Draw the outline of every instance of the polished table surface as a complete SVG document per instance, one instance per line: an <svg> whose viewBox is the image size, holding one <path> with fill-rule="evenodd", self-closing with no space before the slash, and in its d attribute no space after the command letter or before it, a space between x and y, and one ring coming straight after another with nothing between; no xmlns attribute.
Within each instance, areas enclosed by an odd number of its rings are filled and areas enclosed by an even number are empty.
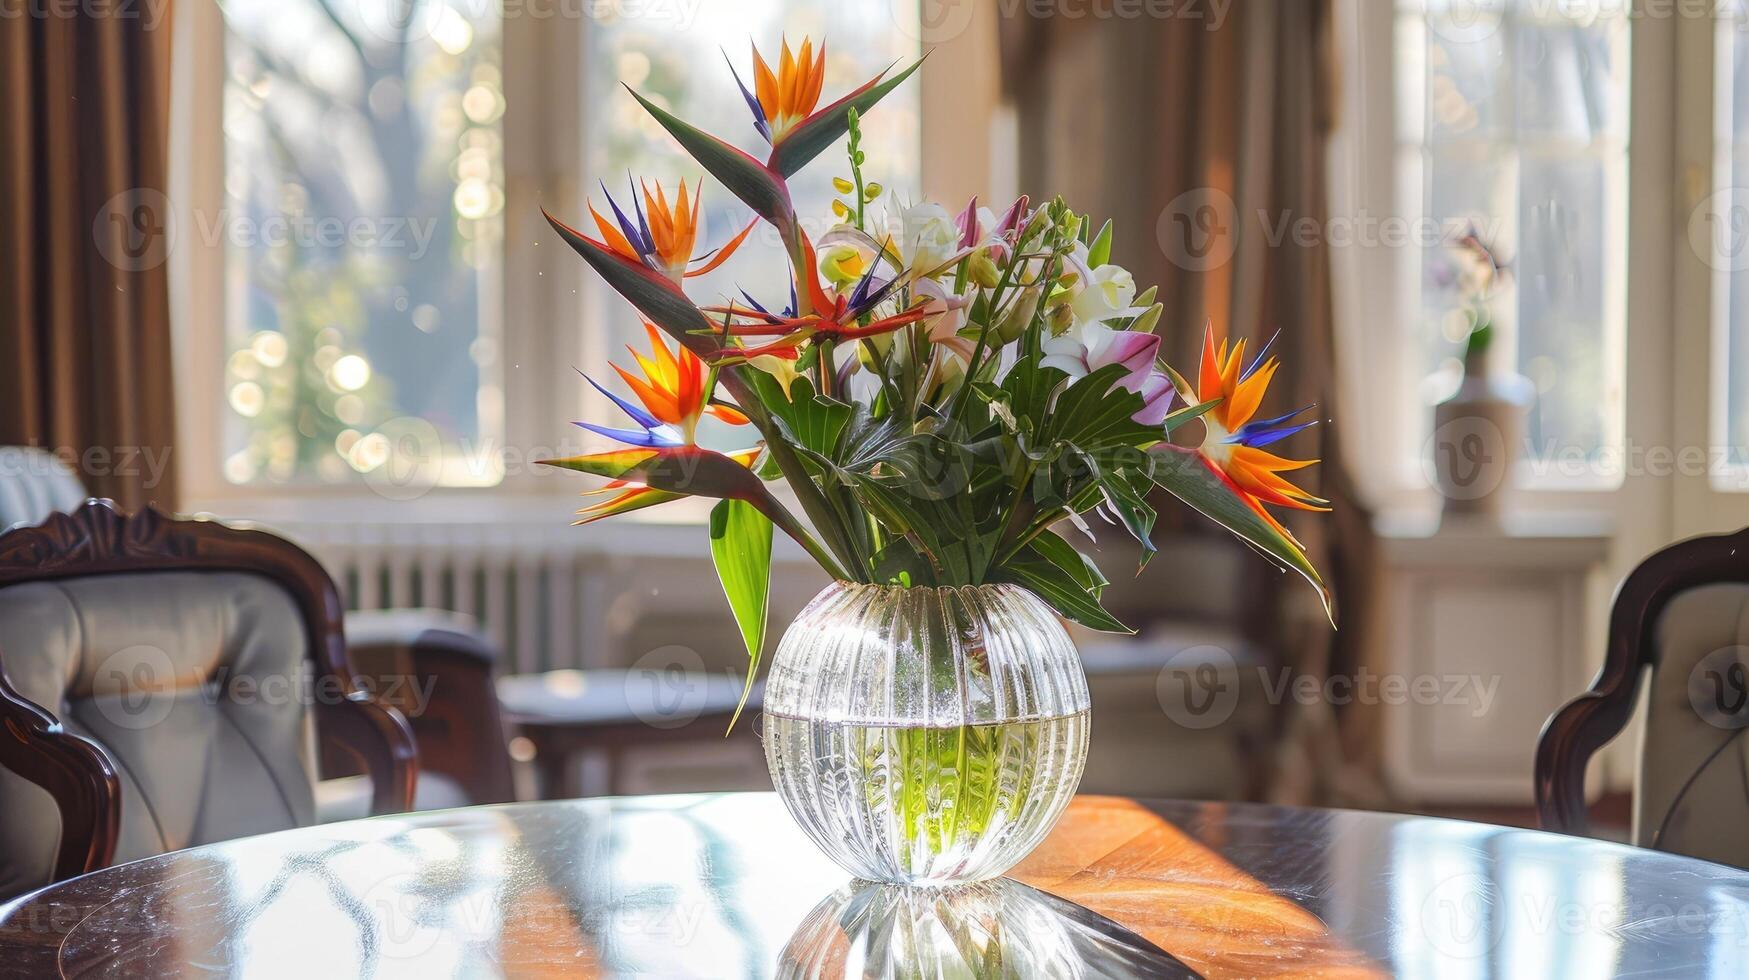
<svg viewBox="0 0 1749 980"><path fill-rule="evenodd" d="M1246 805L1078 797L1045 844L1007 880L977 888L931 893L853 884L814 849L768 793L616 798L473 808L334 824L197 848L94 873L0 907L0 974L32 976L785 976L902 975L927 959L924 975L1300 977L1749 977L1749 872L1613 844L1446 819Z"/></svg>

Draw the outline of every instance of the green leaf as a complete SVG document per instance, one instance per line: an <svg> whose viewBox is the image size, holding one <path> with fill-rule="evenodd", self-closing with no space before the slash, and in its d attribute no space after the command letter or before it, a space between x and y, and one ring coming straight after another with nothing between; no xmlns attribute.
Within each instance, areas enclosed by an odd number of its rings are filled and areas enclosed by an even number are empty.
<svg viewBox="0 0 1749 980"><path fill-rule="evenodd" d="M802 457L818 470L834 459L839 436L854 411L849 404L816 394L812 381L805 376L793 379L787 396L777 379L759 371L747 371L745 376L757 399Z"/></svg>
<svg viewBox="0 0 1749 980"><path fill-rule="evenodd" d="M1319 592L1327 617L1335 624L1334 597L1298 544L1278 531L1256 513L1229 484L1224 476L1218 473L1196 452L1178 447L1167 447L1156 451L1155 482L1203 514L1306 578Z"/></svg>
<svg viewBox="0 0 1749 980"><path fill-rule="evenodd" d="M787 185L781 175L738 148L689 124L653 103L628 86L628 90L639 102L682 146L694 159L756 213L780 227L787 227L795 221Z"/></svg>
<svg viewBox="0 0 1749 980"><path fill-rule="evenodd" d="M898 74L883 80L878 77L835 102L817 111L790 130L773 148L768 161L769 168L781 177L786 178L793 175L820 153L837 142L848 130L848 115L852 107L862 116L895 87L906 80L923 63L921 58Z"/></svg>
<svg viewBox="0 0 1749 980"><path fill-rule="evenodd" d="M1109 262L1112 241L1113 227L1112 221L1108 218L1094 238L1090 247L1087 262L1088 268L1097 268ZM1147 306L1147 303L1139 303L1135 305Z"/></svg>
<svg viewBox="0 0 1749 980"><path fill-rule="evenodd" d="M994 570L993 580L1013 583L1031 590L1063 616L1090 628L1107 632L1131 634L1135 632L1103 609L1096 596L1083 584L1085 571L1082 557L1064 543L1066 550L1074 555L1074 565L1067 568L1036 550L1034 542L1013 559ZM1069 561L1069 557L1059 555L1060 561Z"/></svg>
<svg viewBox="0 0 1749 980"><path fill-rule="evenodd" d="M1042 557L1062 568L1084 589L1097 599L1109 582L1095 563L1087 556L1054 531L1045 530L1028 545Z"/></svg>
<svg viewBox="0 0 1749 980"><path fill-rule="evenodd" d="M752 504L737 500L723 500L713 508L710 517L710 546L717 573L740 630L748 652L749 660L743 692L729 725L731 730L748 700L760 660L767 629L773 523Z"/></svg>
<svg viewBox="0 0 1749 980"><path fill-rule="evenodd" d="M1198 404L1179 409L1170 413L1165 420L1165 432L1171 433L1183 424L1199 418L1221 402L1221 398L1216 398Z"/></svg>

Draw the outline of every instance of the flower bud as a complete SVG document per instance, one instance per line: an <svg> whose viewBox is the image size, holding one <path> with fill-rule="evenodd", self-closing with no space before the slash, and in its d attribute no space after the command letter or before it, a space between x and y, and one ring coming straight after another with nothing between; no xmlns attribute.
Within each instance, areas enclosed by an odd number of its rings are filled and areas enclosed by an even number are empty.
<svg viewBox="0 0 1749 980"><path fill-rule="evenodd" d="M1060 335L1073 324L1073 314L1067 303L1057 305L1050 310L1047 316L1047 321L1053 335Z"/></svg>
<svg viewBox="0 0 1749 980"><path fill-rule="evenodd" d="M1000 271L985 249L981 250L969 257L967 272L969 280L985 288L995 288L1000 282Z"/></svg>
<svg viewBox="0 0 1749 980"><path fill-rule="evenodd" d="M855 186L850 180L840 177L834 177L832 180L833 188L839 193L847 194L853 191Z"/></svg>
<svg viewBox="0 0 1749 980"><path fill-rule="evenodd" d="M883 189L881 184L877 182L871 182L865 185L864 192L864 198L865 202L872 201L881 195Z"/></svg>
<svg viewBox="0 0 1749 980"><path fill-rule="evenodd" d="M1035 286L1025 290L1013 303L1008 314L994 327L994 334L1002 344L1011 343L1018 339L1030 323L1037 309L1043 291L1041 287Z"/></svg>

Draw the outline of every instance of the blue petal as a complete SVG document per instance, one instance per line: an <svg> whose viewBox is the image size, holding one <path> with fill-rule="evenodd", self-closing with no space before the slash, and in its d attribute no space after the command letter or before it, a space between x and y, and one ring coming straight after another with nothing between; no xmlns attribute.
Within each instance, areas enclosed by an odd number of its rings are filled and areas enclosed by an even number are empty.
<svg viewBox="0 0 1749 980"><path fill-rule="evenodd" d="M603 181L601 186L609 204L615 215L622 233L637 252L641 258L646 258L652 249L646 240L639 232L638 228L632 225L627 217L607 190Z"/></svg>
<svg viewBox="0 0 1749 980"><path fill-rule="evenodd" d="M756 128L767 142L771 141L772 135L762 107L756 98L746 87L740 78L725 50L723 54L733 76L747 104L754 115Z"/></svg>
<svg viewBox="0 0 1749 980"><path fill-rule="evenodd" d="M629 445L644 447L670 447L682 444L682 440L666 426L650 430L621 429L598 425L584 421L578 421L573 424L585 429Z"/></svg>
<svg viewBox="0 0 1749 980"><path fill-rule="evenodd" d="M1243 371L1240 378L1241 381L1247 379L1263 364L1268 353L1280 335L1279 328L1262 347L1256 352L1249 365Z"/></svg>
<svg viewBox="0 0 1749 980"><path fill-rule="evenodd" d="M638 217L639 227L644 245L642 250L647 257L655 251L653 241L642 205L642 198L629 170L627 171L628 183L634 204L634 210Z"/></svg>
<svg viewBox="0 0 1749 980"><path fill-rule="evenodd" d="M656 429L665 424L642 408L634 405L616 395L587 375L579 372L594 388L613 402L635 421L647 429Z"/></svg>
<svg viewBox="0 0 1749 980"><path fill-rule="evenodd" d="M760 313L769 315L769 311L755 299L743 288L741 293L751 307Z"/></svg>

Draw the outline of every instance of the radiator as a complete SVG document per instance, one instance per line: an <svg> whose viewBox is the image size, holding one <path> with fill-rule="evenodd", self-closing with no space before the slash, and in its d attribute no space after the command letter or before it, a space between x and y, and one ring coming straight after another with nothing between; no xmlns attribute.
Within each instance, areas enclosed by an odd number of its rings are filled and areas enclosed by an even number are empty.
<svg viewBox="0 0 1749 980"><path fill-rule="evenodd" d="M508 674L599 665L599 656L589 657L580 641L582 618L596 603L583 569L598 559L562 533L566 530L529 526L376 525L355 523L279 524L274 529L297 541L321 561L341 591L349 611L422 607L454 611L474 617L507 660L502 669Z"/></svg>

